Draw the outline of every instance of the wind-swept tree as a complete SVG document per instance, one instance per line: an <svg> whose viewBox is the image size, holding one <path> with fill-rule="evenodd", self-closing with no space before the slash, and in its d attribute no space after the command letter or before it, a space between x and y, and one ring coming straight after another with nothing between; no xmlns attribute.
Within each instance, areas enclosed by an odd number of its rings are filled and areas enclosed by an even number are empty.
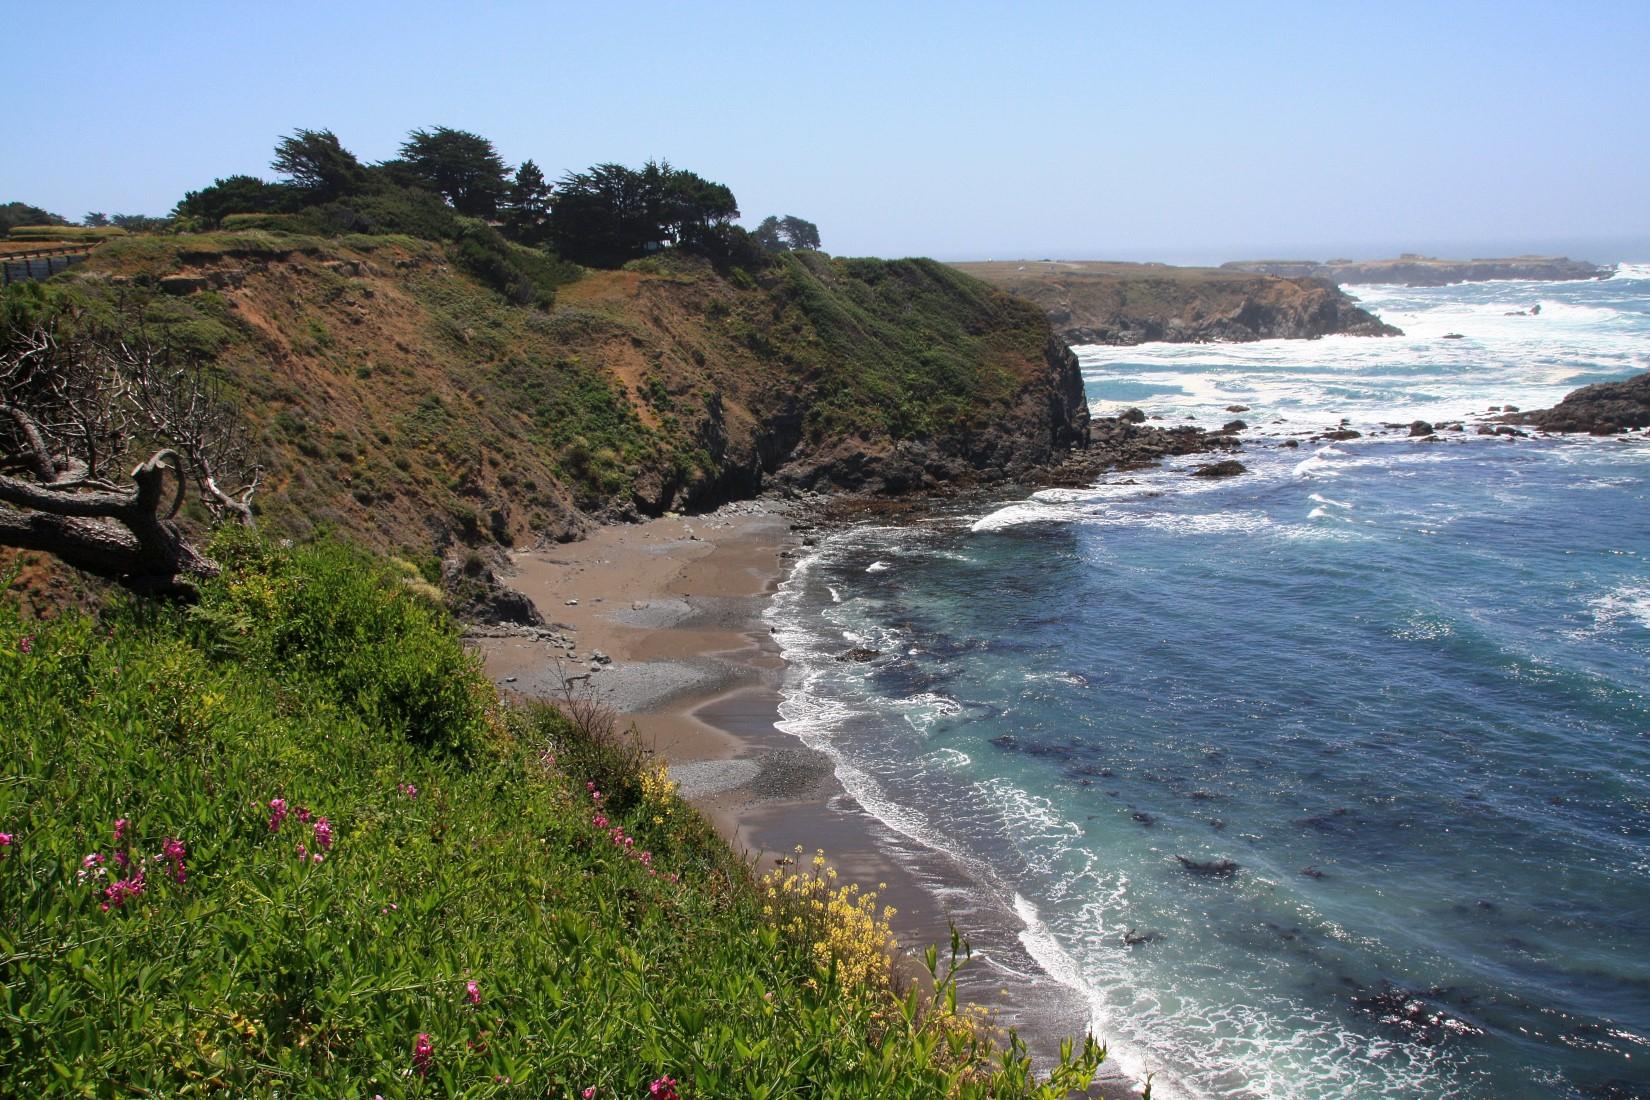
<svg viewBox="0 0 1650 1100"><path fill-rule="evenodd" d="M191 580L216 575L219 567L191 544L176 519L193 485L201 502L217 518L251 525L256 470L243 482L231 483L245 469L246 443L240 421L201 366L146 338L134 322L106 332L84 324L80 318L58 318L0 335L0 544L47 552L76 567L139 591L187 595Z"/></svg>
<svg viewBox="0 0 1650 1100"><path fill-rule="evenodd" d="M470 132L439 126L427 130L413 130L401 148L401 158L423 185L442 194L458 213L485 218L496 217L500 203L509 191L507 166L489 140Z"/></svg>
<svg viewBox="0 0 1650 1100"><path fill-rule="evenodd" d="M813 223L793 215L787 215L782 218L774 216L766 217L751 234L759 246L768 251L782 251L802 249L819 249L820 237L817 226Z"/></svg>
<svg viewBox="0 0 1650 1100"><path fill-rule="evenodd" d="M359 193L365 188L368 178L367 170L354 155L342 146L338 138L329 130L298 129L277 143L271 167L277 173L288 176L307 202L319 204L332 201L344 196Z"/></svg>

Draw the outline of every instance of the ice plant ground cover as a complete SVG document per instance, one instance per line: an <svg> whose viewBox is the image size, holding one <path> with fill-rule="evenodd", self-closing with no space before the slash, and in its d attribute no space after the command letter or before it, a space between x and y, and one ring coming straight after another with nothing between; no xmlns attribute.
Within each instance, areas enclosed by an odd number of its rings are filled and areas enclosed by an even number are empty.
<svg viewBox="0 0 1650 1100"><path fill-rule="evenodd" d="M831 925L794 919L676 794L657 764L603 728L551 709L503 706L442 614L371 558L335 544L282 550L237 540L213 548L226 570L191 609L132 601L92 616L23 623L12 600L0 599L0 1063L0 1094L37 1096L626 1097L832 1097L1057 1096L1091 1072L1098 1050L1073 1051L1059 1084L1036 1085L1020 1049L994 1050L956 1008L942 969L937 993L900 993L858 954L840 957L829 949Z"/></svg>

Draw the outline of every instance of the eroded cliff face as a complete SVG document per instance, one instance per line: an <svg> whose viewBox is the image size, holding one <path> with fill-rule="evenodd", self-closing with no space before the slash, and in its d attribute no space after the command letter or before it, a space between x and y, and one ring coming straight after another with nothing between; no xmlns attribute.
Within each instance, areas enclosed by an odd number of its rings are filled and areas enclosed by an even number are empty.
<svg viewBox="0 0 1650 1100"><path fill-rule="evenodd" d="M552 310L511 306L449 264L440 246L407 238L298 239L209 235L99 253L68 286L87 300L134 296L207 353L254 430L256 457L267 472L259 502L266 528L296 535L324 526L385 549L445 553L452 546L518 545L575 537L597 521L712 507L772 487L902 492L1023 477L1088 438L1088 413L1076 360L1034 306L932 261L841 260L814 253L782 256L763 271L719 271L702 261L676 255L586 276L560 288Z"/></svg>
<svg viewBox="0 0 1650 1100"><path fill-rule="evenodd" d="M1297 278L1317 278L1341 285L1368 284L1396 284L1412 286L1440 286L1462 282L1506 280L1568 281L1610 277L1615 269L1564 257L1526 256L1493 259L1447 260L1408 254L1396 259L1365 261L1335 260L1326 262L1306 261L1238 261L1222 265L1222 270Z"/></svg>
<svg viewBox="0 0 1650 1100"><path fill-rule="evenodd" d="M1175 268L1168 265L1037 261L956 264L957 268L1041 306L1059 335L1070 344L1130 345L1148 342L1244 342L1267 339L1307 339L1336 334L1372 336L1398 335L1399 331L1357 305L1356 301L1329 282L1205 268Z"/></svg>

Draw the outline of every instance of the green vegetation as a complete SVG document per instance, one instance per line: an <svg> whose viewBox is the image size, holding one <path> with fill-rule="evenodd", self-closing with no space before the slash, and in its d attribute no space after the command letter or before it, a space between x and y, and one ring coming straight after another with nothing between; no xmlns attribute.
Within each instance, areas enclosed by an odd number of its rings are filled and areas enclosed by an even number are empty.
<svg viewBox="0 0 1650 1100"><path fill-rule="evenodd" d="M786 215L782 218L770 215L762 221L752 233L752 239L760 247L768 251L780 251L804 249L818 250L822 245L817 225L793 215Z"/></svg>
<svg viewBox="0 0 1650 1100"><path fill-rule="evenodd" d="M67 220L40 207L18 201L0 202L0 235L4 235L15 227L48 225L63 226L69 224Z"/></svg>
<svg viewBox="0 0 1650 1100"><path fill-rule="evenodd" d="M21 225L11 227L7 239L18 241L64 242L68 243L95 242L124 236L126 230L116 227L84 227L48 224L44 225Z"/></svg>
<svg viewBox="0 0 1650 1100"><path fill-rule="evenodd" d="M34 1096L625 1097L785 1097L1061 1097L1086 1082L1101 1051L1075 1051L1053 1085L1035 1086L1019 1046L992 1051L940 966L936 994L898 993L876 959L881 933L874 908L806 876L760 884L678 797L656 763L615 732L609 717L576 699L562 710L501 705L415 574L330 543L282 550L237 535L212 547L225 569L190 609L131 601L94 618L68 612L50 623L23 623L10 599L0 600L0 703L8 773L0 783L0 1060L9 1094Z"/></svg>

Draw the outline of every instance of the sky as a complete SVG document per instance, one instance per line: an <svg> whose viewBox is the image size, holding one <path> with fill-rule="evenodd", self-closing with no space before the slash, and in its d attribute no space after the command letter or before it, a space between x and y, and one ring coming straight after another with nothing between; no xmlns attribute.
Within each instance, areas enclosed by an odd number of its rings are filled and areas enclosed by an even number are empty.
<svg viewBox="0 0 1650 1100"><path fill-rule="evenodd" d="M364 161L392 157L410 129L441 124L486 135L512 165L531 157L552 177L601 162L661 158L732 187L749 226L768 214L795 214L818 223L826 250L843 255L1216 261L1254 257L1369 258L1408 250L1455 256L1555 250L1597 260L1650 259L1650 111L1643 76L1650 45L1650 2L1212 3L1193 2L801 3L632 2L165 3L0 0L0 19L15 44L52 44L50 49L9 50L0 150L0 201L23 200L75 219L89 211L165 214L184 192L236 172L267 176L275 141L297 128L331 129Z"/></svg>

